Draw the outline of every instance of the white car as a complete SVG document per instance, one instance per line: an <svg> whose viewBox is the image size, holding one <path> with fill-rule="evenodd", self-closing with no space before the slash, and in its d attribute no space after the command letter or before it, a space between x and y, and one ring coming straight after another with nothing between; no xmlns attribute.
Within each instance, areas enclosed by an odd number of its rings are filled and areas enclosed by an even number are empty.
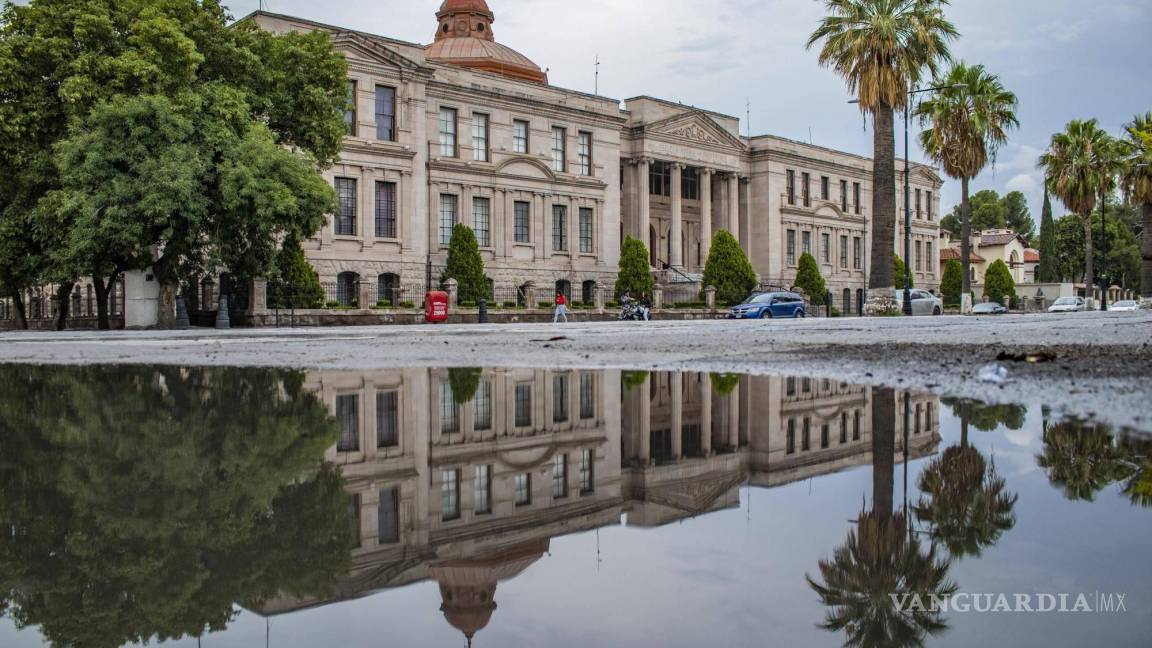
<svg viewBox="0 0 1152 648"><path fill-rule="evenodd" d="M1138 302L1131 300L1117 301L1109 306L1109 312L1132 312L1140 310Z"/></svg>
<svg viewBox="0 0 1152 648"><path fill-rule="evenodd" d="M912 310L914 316L935 316L942 315L943 311L943 303L941 299L932 294L927 291L918 289L912 289L911 294ZM903 289L896 289L896 301L898 306L903 310L903 301L904 293Z"/></svg>
<svg viewBox="0 0 1152 648"><path fill-rule="evenodd" d="M1055 301L1048 311L1050 313L1082 312L1086 310L1086 302L1084 298L1080 297L1061 297Z"/></svg>

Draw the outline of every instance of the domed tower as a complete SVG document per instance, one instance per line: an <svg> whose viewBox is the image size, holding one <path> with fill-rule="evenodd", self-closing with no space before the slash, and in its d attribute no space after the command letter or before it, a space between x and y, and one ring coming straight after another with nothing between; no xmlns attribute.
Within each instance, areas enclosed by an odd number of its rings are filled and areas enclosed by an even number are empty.
<svg viewBox="0 0 1152 648"><path fill-rule="evenodd" d="M547 76L534 62L518 52L495 41L492 26L496 19L484 0L445 0L437 14L438 25L434 42L425 49L426 60L470 68L532 82L547 83Z"/></svg>

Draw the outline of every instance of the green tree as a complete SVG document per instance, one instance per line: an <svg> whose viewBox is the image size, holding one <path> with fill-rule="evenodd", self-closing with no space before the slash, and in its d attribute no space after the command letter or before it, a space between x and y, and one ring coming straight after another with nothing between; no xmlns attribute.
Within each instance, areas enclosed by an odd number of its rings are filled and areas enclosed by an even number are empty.
<svg viewBox="0 0 1152 648"><path fill-rule="evenodd" d="M960 261L956 259L951 259L945 265L941 282L941 290L945 304L951 306L959 306L961 299L963 280L963 267Z"/></svg>
<svg viewBox="0 0 1152 648"><path fill-rule="evenodd" d="M475 303L482 299L490 299L490 287L485 272L476 237L472 229L462 223L457 223L453 228L449 244L449 250L446 268L440 278L441 285L449 279L455 279L458 284L458 301Z"/></svg>
<svg viewBox="0 0 1152 648"><path fill-rule="evenodd" d="M1125 190L1134 203L1140 204L1142 212L1141 274L1140 289L1142 297L1152 299L1152 111L1139 115L1125 127L1128 145L1128 149L1122 169L1122 180Z"/></svg>
<svg viewBox="0 0 1152 648"><path fill-rule="evenodd" d="M897 255L893 255L893 275L897 281L899 290L903 289L907 271L907 267L902 258ZM914 287L914 277L912 277L909 284L910 287Z"/></svg>
<svg viewBox="0 0 1152 648"><path fill-rule="evenodd" d="M654 281L651 270L649 252L644 244L640 241L631 237L626 237L622 246L617 279L614 292L617 299L628 293L636 300L645 294L651 295L654 288Z"/></svg>
<svg viewBox="0 0 1152 648"><path fill-rule="evenodd" d="M0 599L18 628L37 626L50 645L109 647L203 635L226 627L235 618L235 604L250 606L276 596L323 596L349 568L351 518L341 476L322 457L338 438L338 426L298 372L265 369L109 367L28 367L0 375L0 404L10 415L0 422L0 518L20 532L0 535Z"/></svg>
<svg viewBox="0 0 1152 648"><path fill-rule="evenodd" d="M474 399L479 387L483 369L477 368L451 368L449 372L449 383L454 401L458 405L465 405Z"/></svg>
<svg viewBox="0 0 1152 648"><path fill-rule="evenodd" d="M703 277L703 287L715 287L717 302L724 304L736 304L742 302L756 288L757 282L756 275L741 246L728 230L718 230L713 238Z"/></svg>
<svg viewBox="0 0 1152 648"><path fill-rule="evenodd" d="M936 78L940 62L950 60L948 42L958 36L957 30L944 16L943 3L936 0L825 0L827 14L809 38L808 48L820 43L819 64L832 68L845 80L849 91L856 95L860 109L874 119L872 216L873 230L869 284L872 311L893 311L896 307L894 296L895 281L891 273L895 242L896 196L894 112L908 108L908 90L926 76Z"/></svg>
<svg viewBox="0 0 1152 648"><path fill-rule="evenodd" d="M948 548L950 555L956 559L968 556L979 557L983 549L996 543L1003 533L1014 527L1016 520L1013 510L1018 498L1016 494L1005 491L1005 480L997 475L994 464L990 465L979 451L963 443L947 449L929 464L921 474L918 486L923 494L913 509L918 519L929 526L931 537Z"/></svg>
<svg viewBox="0 0 1152 648"><path fill-rule="evenodd" d="M1101 224L1099 210L1092 213L1090 232L1098 238L1100 229L1104 229L1109 245L1106 253L1097 258L1100 275L1109 277L1114 284L1133 289L1142 289L1141 274L1140 239L1126 221L1131 208L1121 205L1110 205L1108 209L1109 215L1105 225ZM1078 282L1085 276L1085 230L1083 218L1070 215L1056 220L1053 227L1054 235L1055 261L1054 268L1061 277Z"/></svg>
<svg viewBox="0 0 1152 648"><path fill-rule="evenodd" d="M32 221L42 251L36 276L52 278L93 276L102 326L108 326L106 306L109 287L124 270L151 268L161 283L161 325L172 324L176 286L204 273L224 270L241 279L269 274L281 240L290 235L302 239L314 234L335 206L335 195L317 172L335 160L342 142L346 65L325 33L273 35L246 24L229 27L229 16L216 0L128 0L112 3L95 0L33 0L25 6L6 5L0 24L0 84L8 93L0 105L0 121L22 135L0 151L3 166L17 177L23 192L0 195L5 221Z"/></svg>
<svg viewBox="0 0 1152 648"><path fill-rule="evenodd" d="M974 210L969 198L969 183L996 155L997 149L1006 142L1008 131L1018 125L1016 96L1004 88L998 77L989 73L980 65L970 66L958 61L938 84L944 87L915 110L922 123L931 125L921 133L921 143L928 156L942 166L947 175L961 180L961 263L963 267L962 294L971 293L971 233L973 224L987 230L983 210ZM1006 210L994 192L989 192L987 203L994 212L995 226L1006 221Z"/></svg>
<svg viewBox="0 0 1152 648"><path fill-rule="evenodd" d="M283 243L277 255L273 280L269 283L270 297L270 306L274 308L287 308L306 309L322 307L325 295L313 267L308 263L299 240L294 237L288 237Z"/></svg>
<svg viewBox="0 0 1152 648"><path fill-rule="evenodd" d="M1016 298L1016 288L1010 270L1002 259L996 259L989 267L985 274L984 296L990 300L1001 304L1010 305Z"/></svg>
<svg viewBox="0 0 1152 648"><path fill-rule="evenodd" d="M1100 196L1114 191L1119 163L1115 140L1100 128L1096 119L1086 121L1072 120L1064 131L1053 135L1048 151L1040 157L1039 164L1045 171L1045 185L1068 208L1080 216L1084 230L1084 283L1089 286L1094 285L1094 248L1092 232L1092 214Z"/></svg>
<svg viewBox="0 0 1152 648"><path fill-rule="evenodd" d="M795 282L795 286L807 296L812 303L824 303L827 297L827 289L825 281L821 274L815 258L810 253L803 253L800 258Z"/></svg>
<svg viewBox="0 0 1152 648"><path fill-rule="evenodd" d="M1037 271L1037 280L1041 283L1054 283L1062 281L1058 261L1055 236L1056 236L1050 197L1047 187L1045 187L1044 196L1044 201L1039 238L1039 247L1040 261Z"/></svg>
<svg viewBox="0 0 1152 648"><path fill-rule="evenodd" d="M1005 224L1007 228L1012 230L1024 238L1028 246L1032 246L1035 233L1035 224L1030 212L1026 198L1021 191L1012 191L1003 197L1001 201L1005 209Z"/></svg>
<svg viewBox="0 0 1152 648"><path fill-rule="evenodd" d="M710 373L709 378L713 391L722 396L726 396L732 393L740 384L744 377L742 374L732 373Z"/></svg>

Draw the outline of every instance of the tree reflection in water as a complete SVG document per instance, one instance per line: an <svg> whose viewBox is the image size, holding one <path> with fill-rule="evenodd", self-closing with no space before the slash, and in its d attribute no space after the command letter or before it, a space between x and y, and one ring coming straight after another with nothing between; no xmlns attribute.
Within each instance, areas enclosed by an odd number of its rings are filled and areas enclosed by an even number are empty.
<svg viewBox="0 0 1152 648"><path fill-rule="evenodd" d="M1152 507L1152 439L1127 435L1117 437L1109 426L1072 420L1045 426L1043 452L1035 458L1040 468L1044 469L1051 484L1062 490L1067 499L1093 501L1098 493L1115 484L1119 484L1121 493L1137 506Z"/></svg>
<svg viewBox="0 0 1152 648"><path fill-rule="evenodd" d="M919 595L926 603L932 596L945 597L956 591L956 585L947 577L951 561L938 555L934 542L924 546L909 530L906 512L893 513L893 501L896 406L896 392L890 389L874 389L873 394L873 423L872 444L873 496L872 509L861 513L843 545L834 550L831 559L821 560L818 565L823 584L807 576L808 582L829 610L821 627L830 631L845 633L845 646L888 648L922 646L926 637L944 632L949 627L942 614L927 607L896 605L903 595Z"/></svg>
<svg viewBox="0 0 1152 648"><path fill-rule="evenodd" d="M0 423L0 517L6 532L0 536L0 608L20 627L38 625L45 639L55 646L116 647L127 643L195 636L222 629L234 618L234 605L255 602L284 592L310 595L329 587L348 568L350 547L348 502L339 473L321 462L324 450L335 442L339 431L320 401L303 390L303 375L287 371L171 368L11 367L0 378L0 409L8 414Z"/></svg>

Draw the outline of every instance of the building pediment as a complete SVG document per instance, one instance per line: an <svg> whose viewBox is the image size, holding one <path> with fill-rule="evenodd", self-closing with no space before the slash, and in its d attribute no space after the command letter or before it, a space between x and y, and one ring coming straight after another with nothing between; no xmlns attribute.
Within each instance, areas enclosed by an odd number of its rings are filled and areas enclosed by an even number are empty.
<svg viewBox="0 0 1152 648"><path fill-rule="evenodd" d="M741 152L746 148L744 142L730 133L719 125L705 113L701 111L692 111L649 124L644 127L645 136L656 135L686 143L715 147Z"/></svg>
<svg viewBox="0 0 1152 648"><path fill-rule="evenodd" d="M371 61L396 67L405 70L414 72L427 69L419 63L361 34L354 32L339 32L332 36L332 43L335 48L358 59Z"/></svg>

